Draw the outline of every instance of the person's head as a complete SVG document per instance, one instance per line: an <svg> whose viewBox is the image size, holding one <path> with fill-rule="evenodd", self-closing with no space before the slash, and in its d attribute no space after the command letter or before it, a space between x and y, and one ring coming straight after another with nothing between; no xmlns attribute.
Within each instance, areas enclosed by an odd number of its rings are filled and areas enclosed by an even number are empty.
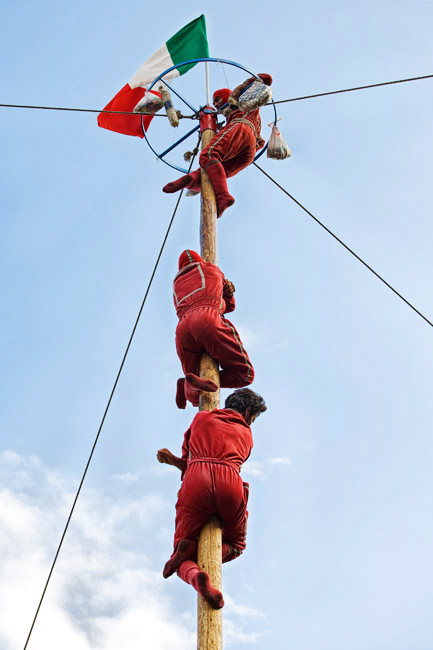
<svg viewBox="0 0 433 650"><path fill-rule="evenodd" d="M226 104L231 93L231 90L227 88L223 88L223 89L216 90L213 95L213 103L214 107L218 110L220 110L222 106Z"/></svg>
<svg viewBox="0 0 433 650"><path fill-rule="evenodd" d="M225 408L233 410L241 414L249 426L258 417L263 412L267 410L267 407L263 398L253 391L247 388L238 389L229 395L225 401Z"/></svg>
<svg viewBox="0 0 433 650"><path fill-rule="evenodd" d="M195 262L201 262L203 261L199 254L192 250L188 249L182 252L179 258L179 270L186 266Z"/></svg>

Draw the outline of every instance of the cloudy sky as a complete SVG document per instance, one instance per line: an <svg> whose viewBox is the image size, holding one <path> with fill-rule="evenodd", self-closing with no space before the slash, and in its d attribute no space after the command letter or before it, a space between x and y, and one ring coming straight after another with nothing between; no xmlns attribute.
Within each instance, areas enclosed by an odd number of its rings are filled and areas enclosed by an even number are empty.
<svg viewBox="0 0 433 650"><path fill-rule="evenodd" d="M231 318L240 331L257 373L253 388L264 396L269 408L253 426L255 449L242 474L251 486L247 551L223 570L225 648L284 650L426 650L432 646L432 394L433 330L253 166L228 183L237 203L219 220L219 263L236 287L237 308ZM178 173L158 161L143 141L97 128L95 114L0 108L1 162L1 282L0 557L0 648L19 650L24 643L177 198L161 193L161 187ZM156 449L164 445L176 452L195 410L178 411L173 400L180 367L173 344L176 319L170 290L180 251L198 246L199 199L182 199L29 646L33 650L194 649L196 593L174 576L165 582L160 572L171 551L178 472L155 462ZM293 154L286 162L261 158L260 165L424 314L433 320L432 79L278 105L281 130ZM209 5L206 15L211 56L232 60L256 72L271 72L275 100L433 73L432 4L422 1L313 2L249 4ZM75 2L3 2L1 9L1 103L101 109L160 45L203 10L203 3L146 5L133 0L126 6L113 1ZM196 106L205 102L204 70L198 68L173 84ZM229 66L212 66L211 88L237 85L246 75ZM148 133L157 147L167 147L177 138L174 130L155 119ZM263 136L270 137L271 109L263 109ZM177 151L177 165L193 142Z"/></svg>

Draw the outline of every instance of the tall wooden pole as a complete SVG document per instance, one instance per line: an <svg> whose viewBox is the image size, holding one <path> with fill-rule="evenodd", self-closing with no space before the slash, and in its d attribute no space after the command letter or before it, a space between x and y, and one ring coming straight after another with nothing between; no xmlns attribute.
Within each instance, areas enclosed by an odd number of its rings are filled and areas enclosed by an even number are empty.
<svg viewBox="0 0 433 650"><path fill-rule="evenodd" d="M201 256L204 261L218 264L217 243L217 212L215 194L208 176L202 168L201 175L201 208L200 231ZM220 519L216 516L212 516L205 525L200 534L198 546L198 566L208 572L213 586L219 590L222 589L221 571L222 541ZM215 610L198 594L197 607L197 650L222 650L222 609ZM200 365L200 376L211 380L220 385L218 364L206 351L202 357ZM200 121L202 137L202 150L208 144L216 132L216 116L202 112ZM219 389L216 393L201 391L199 410L211 410L219 407L220 403Z"/></svg>

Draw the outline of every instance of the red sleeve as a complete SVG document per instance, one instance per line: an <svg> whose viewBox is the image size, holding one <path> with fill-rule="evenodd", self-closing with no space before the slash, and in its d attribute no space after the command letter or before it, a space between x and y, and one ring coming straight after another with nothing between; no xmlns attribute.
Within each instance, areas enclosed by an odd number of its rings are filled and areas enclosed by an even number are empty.
<svg viewBox="0 0 433 650"><path fill-rule="evenodd" d="M225 307L225 309L223 313L229 313L234 311L235 309L235 299L234 295L229 296L231 297L224 297Z"/></svg>

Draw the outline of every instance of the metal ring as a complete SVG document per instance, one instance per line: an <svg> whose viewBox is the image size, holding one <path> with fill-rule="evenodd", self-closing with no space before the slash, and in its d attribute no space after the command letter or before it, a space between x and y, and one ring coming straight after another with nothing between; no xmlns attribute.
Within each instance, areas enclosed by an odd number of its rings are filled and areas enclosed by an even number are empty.
<svg viewBox="0 0 433 650"><path fill-rule="evenodd" d="M208 57L210 58L203 58L191 59L177 64L170 67L160 74L149 86L147 92L149 92L155 85L159 81L167 74L173 70L193 63L210 62L224 63L246 71L249 75L259 79L258 75L252 72L242 65L232 61L219 58ZM145 139L149 147L155 155L167 165L185 174L189 171L165 160L161 156L152 146L149 141L145 132L143 122L143 114L141 118L143 133ZM262 150L256 155L253 162L254 162L264 154L268 147L268 143L266 143ZM275 104L273 100L271 100L274 110L274 126L277 122L277 113ZM186 138L182 137L169 148L171 150L176 147Z"/></svg>

